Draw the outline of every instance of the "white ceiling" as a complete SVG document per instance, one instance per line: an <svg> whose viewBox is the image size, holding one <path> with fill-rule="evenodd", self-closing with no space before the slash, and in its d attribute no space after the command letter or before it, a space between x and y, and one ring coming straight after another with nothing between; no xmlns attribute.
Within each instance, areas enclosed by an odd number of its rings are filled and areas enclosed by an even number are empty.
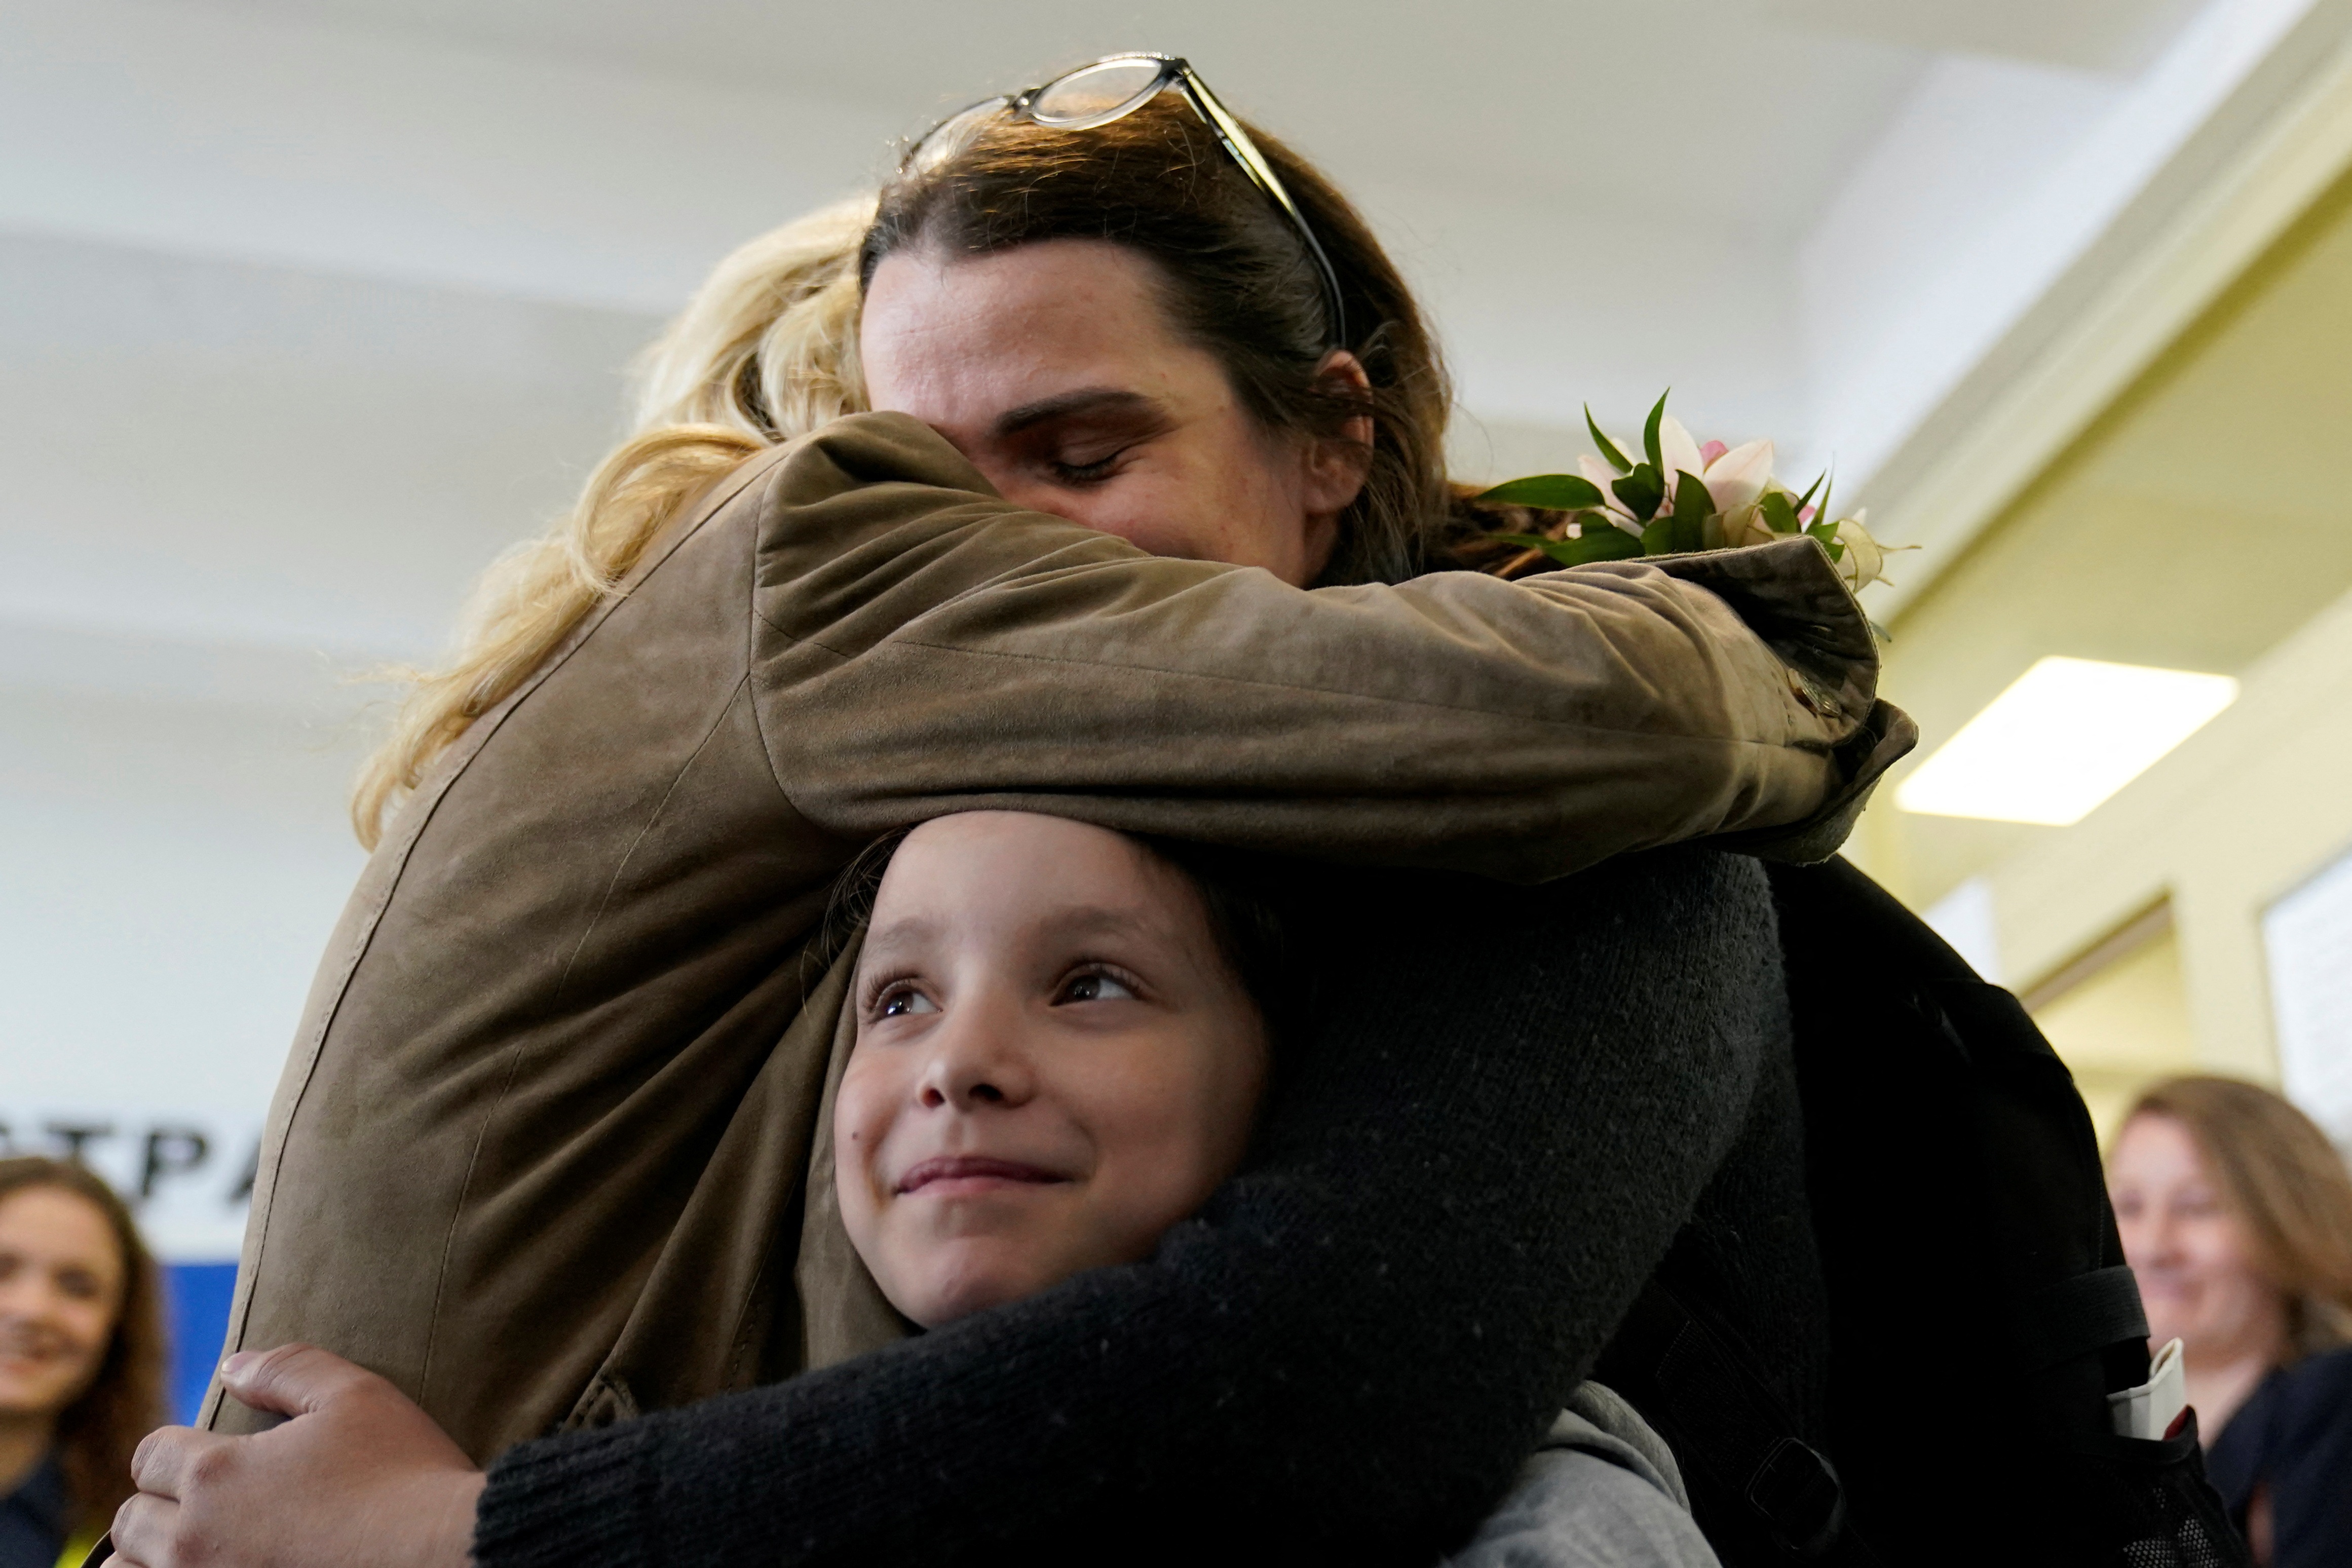
<svg viewBox="0 0 2352 1568"><path fill-rule="evenodd" d="M0 532L11 566L0 578L0 622L105 630L199 646L251 643L365 660L430 651L451 619L464 578L503 544L559 510L597 444L617 432L622 366L652 322L599 310L205 259L174 258L76 239L1 234L0 324Z"/></svg>
<svg viewBox="0 0 2352 1568"><path fill-rule="evenodd" d="M618 70L851 104L909 129L972 100L1113 49L1158 48L1186 53L1242 110L1302 142L1347 177L1541 195L1604 196L1658 210L1697 206L1771 231L1805 225L1932 56L1958 50L2087 69L2125 70L2142 65L2194 7L2192 0L1643 0L1640 4L1465 0L1442 6L1377 0L1338 6L1234 0L1104 4L1101 0L1000 0L982 10L925 0L842 6L728 0L656 5L615 0L215 0L246 13L318 18Z"/></svg>
<svg viewBox="0 0 2352 1568"><path fill-rule="evenodd" d="M1825 34L1909 46L1944 54L1970 54L2116 73L2132 73L2152 63L2196 8L2196 0L1762 0L1758 9L1781 24Z"/></svg>
<svg viewBox="0 0 2352 1568"><path fill-rule="evenodd" d="M1119 49L1157 48L1187 54L1234 106L1328 162L1345 183L1379 182L1555 199L1601 199L1661 215L1687 210L1784 233L1802 226L1927 61L1923 47L1785 23L1749 0L1645 0L1642 5L1475 0L1451 4L1265 5L1263 0L1106 5L1095 0L1006 0L982 9L929 0L845 5L719 0L651 6L630 0L222 0L247 15L337 19L389 33L731 89L841 104L904 133L990 93L1029 84L1062 67Z"/></svg>

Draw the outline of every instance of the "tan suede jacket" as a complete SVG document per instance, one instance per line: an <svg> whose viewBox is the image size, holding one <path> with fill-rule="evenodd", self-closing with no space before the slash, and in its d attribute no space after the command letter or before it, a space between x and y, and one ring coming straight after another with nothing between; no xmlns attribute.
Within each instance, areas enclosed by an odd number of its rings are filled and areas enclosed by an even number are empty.
<svg viewBox="0 0 2352 1568"><path fill-rule="evenodd" d="M376 1369L415 1397L478 1460L520 1439L781 1377L860 1343L858 1286L803 1218L831 1188L817 1112L847 1037L836 1027L849 960L819 951L829 884L856 849L883 829L982 805L1066 814L1109 826L1341 860L1547 879L1648 844L1724 832L1826 854L1878 772L1909 744L1908 720L1875 701L1876 653L1859 610L1812 542L1558 572L1514 582L1457 571L1391 585L1298 591L1257 570L1148 557L1120 540L1005 504L941 437L903 415L859 415L746 463L667 531L627 586L439 761L367 866L325 956L269 1118L230 1330L231 1347L310 1340Z"/></svg>

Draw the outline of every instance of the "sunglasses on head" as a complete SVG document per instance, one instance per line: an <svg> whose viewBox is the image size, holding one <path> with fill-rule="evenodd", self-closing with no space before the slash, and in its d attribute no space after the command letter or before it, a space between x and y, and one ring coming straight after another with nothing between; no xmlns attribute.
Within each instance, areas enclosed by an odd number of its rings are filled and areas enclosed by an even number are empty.
<svg viewBox="0 0 2352 1568"><path fill-rule="evenodd" d="M1323 290L1330 344L1346 343L1344 310L1338 275L1314 232L1273 167L1238 120L1219 100L1184 58L1151 53L1132 53L1109 56L1019 93L992 98L950 116L913 145L903 166L908 172L924 173L948 162L984 125L1002 114L1053 130L1082 131L1110 123L1139 110L1171 87L1178 89L1248 179L1273 203L1296 230L1318 270Z"/></svg>

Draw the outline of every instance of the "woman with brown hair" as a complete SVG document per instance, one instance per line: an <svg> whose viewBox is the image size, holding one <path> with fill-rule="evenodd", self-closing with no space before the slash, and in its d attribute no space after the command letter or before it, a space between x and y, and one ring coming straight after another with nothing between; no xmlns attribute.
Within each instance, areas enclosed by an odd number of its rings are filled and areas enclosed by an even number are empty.
<svg viewBox="0 0 2352 1568"><path fill-rule="evenodd" d="M1109 62L960 119L924 144L830 272L820 246L729 268L688 314L656 421L607 463L570 528L510 562L458 667L422 689L359 801L378 848L328 956L270 1121L231 1334L244 1347L315 1339L381 1376L313 1350L247 1354L224 1373L237 1401L299 1418L250 1437L178 1433L153 1444L117 1537L129 1562L164 1564L193 1537L231 1563L350 1551L349 1562L915 1561L1097 1554L1107 1529L1147 1512L1166 1526L1126 1553L1214 1554L1240 1539L1369 1561L1436 1555L1491 1505L1663 1253L1747 1115L1786 1013L1769 892L1751 862L1694 852L1514 895L1627 852L1701 837L1797 857L1826 855L1911 730L1875 696L1876 648L1847 587L1811 541L1504 580L1458 568L1492 555L1439 460L1449 392L1411 293L1359 215L1305 161L1226 116L1181 61ZM1248 1169L1180 1247L914 1341L856 1289L819 1160L849 963L821 947L826 890L860 846L893 827L986 808L1402 873L1356 908L1366 928ZM1055 112L1055 93L1119 66L1114 112Z"/></svg>
<svg viewBox="0 0 2352 1568"><path fill-rule="evenodd" d="M2138 1281L2154 1344L2181 1340L2189 1396L2209 1450L2208 1471L2262 1563L2282 1568L2313 1568L2352 1561L2352 1173L2318 1126L2280 1095L2251 1082L2216 1076L2186 1076L2160 1083L2139 1097L2116 1136L2109 1159L2110 1186L2125 1252Z"/></svg>
<svg viewBox="0 0 2352 1568"><path fill-rule="evenodd" d="M131 1461L138 1441L163 1420L161 1395L163 1356L155 1268L123 1203L104 1182L80 1166L37 1157L0 1158L0 1568L40 1568L78 1563L131 1490Z"/></svg>

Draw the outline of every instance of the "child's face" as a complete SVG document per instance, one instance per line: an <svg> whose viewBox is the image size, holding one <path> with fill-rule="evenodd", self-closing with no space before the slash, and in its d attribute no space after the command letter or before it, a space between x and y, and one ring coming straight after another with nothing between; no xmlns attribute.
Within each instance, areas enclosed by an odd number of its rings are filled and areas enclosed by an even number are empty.
<svg viewBox="0 0 2352 1568"><path fill-rule="evenodd" d="M1239 1163L1268 1071L1264 1020L1223 957L1198 893L1186 877L1122 835L1055 818L983 811L940 819L915 830L898 849L880 885L853 991L858 1035L836 1099L835 1154L842 1211L852 1241L894 1306L924 1327L1038 1292L1076 1271L1144 1259L1168 1227L1194 1211Z"/></svg>

